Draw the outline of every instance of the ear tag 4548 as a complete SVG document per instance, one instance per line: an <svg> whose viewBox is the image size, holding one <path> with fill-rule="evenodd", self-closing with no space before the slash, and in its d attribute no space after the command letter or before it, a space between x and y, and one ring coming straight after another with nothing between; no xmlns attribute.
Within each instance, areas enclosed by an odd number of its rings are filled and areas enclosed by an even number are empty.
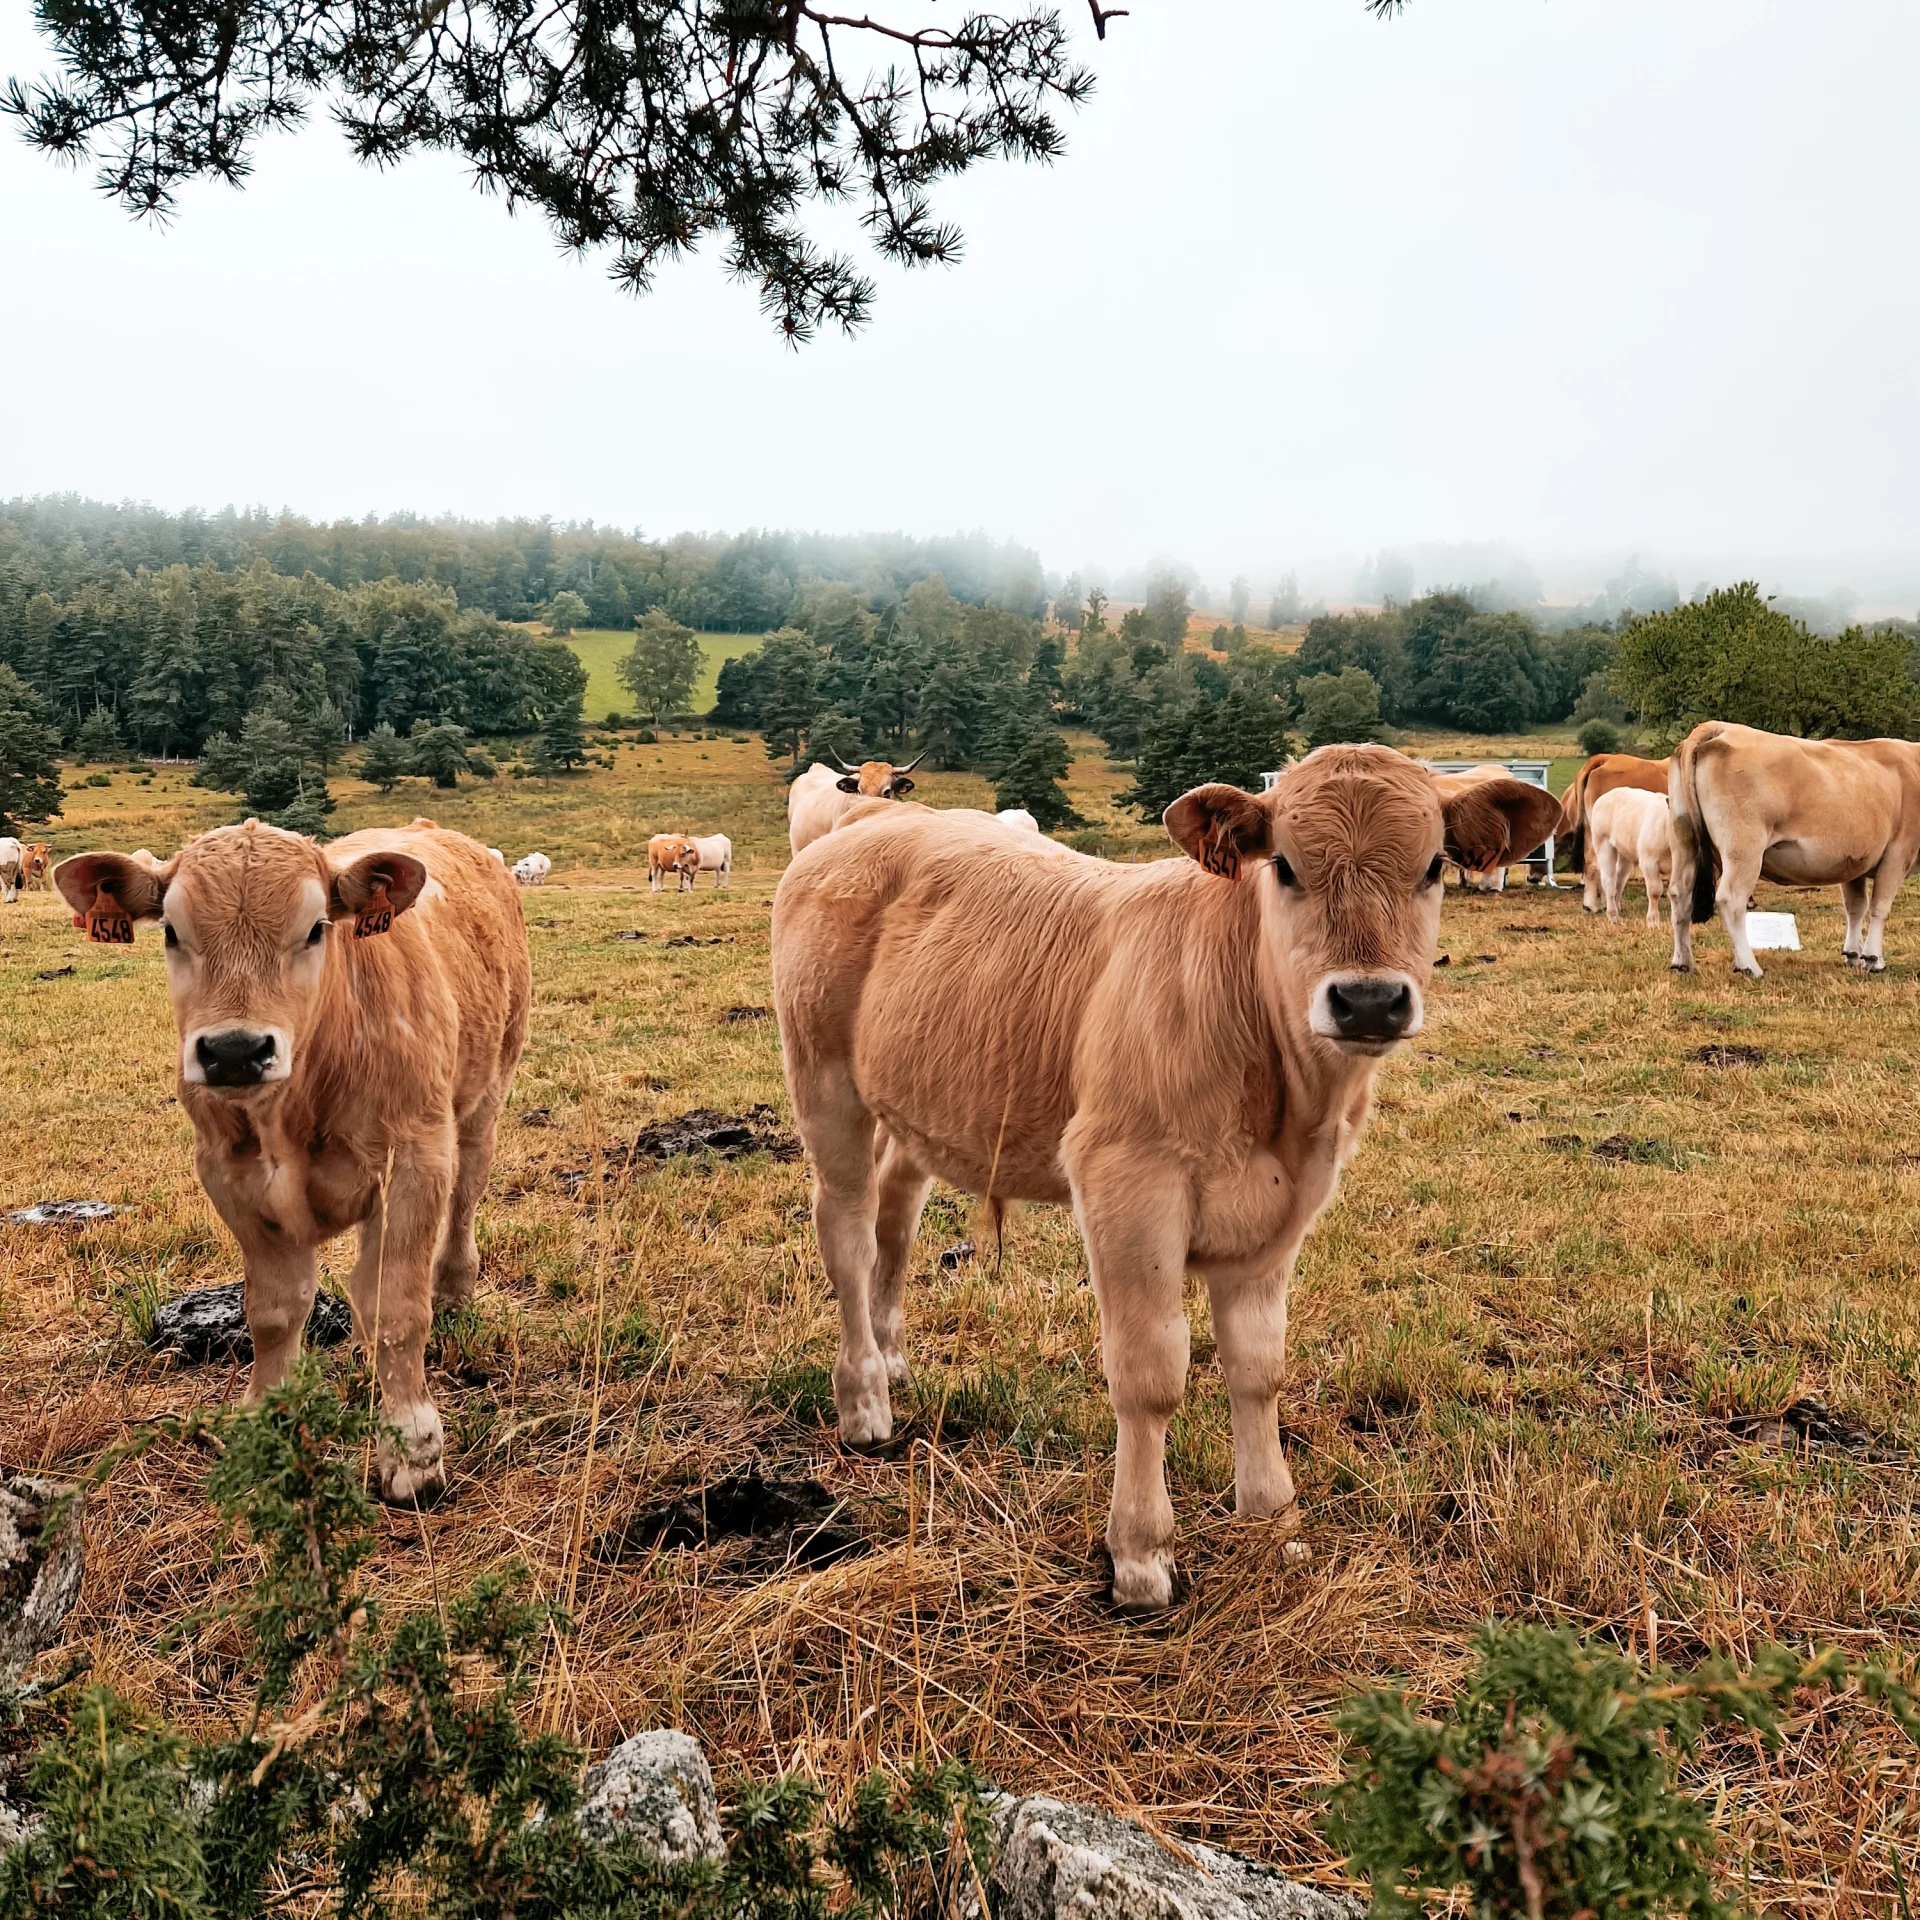
<svg viewBox="0 0 1920 1920"><path fill-rule="evenodd" d="M134 941L133 919L109 890L100 888L85 921L88 940L95 943L132 945Z"/></svg>
<svg viewBox="0 0 1920 1920"><path fill-rule="evenodd" d="M366 907L356 915L353 928L354 938L365 938L388 933L392 927L393 911L385 887L381 886L374 892Z"/></svg>

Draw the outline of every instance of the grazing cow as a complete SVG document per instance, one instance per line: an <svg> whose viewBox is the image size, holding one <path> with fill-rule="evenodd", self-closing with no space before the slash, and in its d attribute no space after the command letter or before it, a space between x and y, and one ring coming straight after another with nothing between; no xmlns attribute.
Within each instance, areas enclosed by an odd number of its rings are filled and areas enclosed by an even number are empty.
<svg viewBox="0 0 1920 1920"><path fill-rule="evenodd" d="M835 759L839 772L817 762L794 779L789 791L790 844L796 856L805 846L833 831L849 814L859 810L861 800L902 799L915 787L909 773L926 757L924 753L900 767L886 761L869 761L854 769Z"/></svg>
<svg viewBox="0 0 1920 1920"><path fill-rule="evenodd" d="M1587 856L1588 823L1592 808L1606 792L1623 787L1666 795L1669 761L1650 760L1625 753L1593 755L1584 762L1563 797L1561 817L1556 833L1556 850L1566 852L1571 870L1583 876L1583 908L1589 912L1599 911L1602 903L1598 874Z"/></svg>
<svg viewBox="0 0 1920 1920"><path fill-rule="evenodd" d="M708 871L715 874L714 887L730 886L732 867L732 848L730 838L723 834L707 836L690 836L688 842L697 857L693 872Z"/></svg>
<svg viewBox="0 0 1920 1920"><path fill-rule="evenodd" d="M0 900L10 904L16 900L17 892L23 881L25 857L25 849L17 838L0 836Z"/></svg>
<svg viewBox="0 0 1920 1920"><path fill-rule="evenodd" d="M1585 813L1592 861L1597 874L1607 919L1618 925L1626 882L1636 867L1640 872L1647 894L1646 922L1650 928L1660 925L1659 903L1664 894L1672 865L1668 803L1665 796L1626 786L1610 788Z"/></svg>
<svg viewBox="0 0 1920 1920"><path fill-rule="evenodd" d="M1162 1472L1165 1434L1185 1388L1189 1343L1182 1284L1189 1266L1205 1276L1233 1414L1238 1510L1298 1521L1277 1422L1289 1278L1297 1250L1357 1146L1380 1059L1421 1025L1448 856L1480 869L1545 837L1558 813L1551 795L1513 780L1473 784L1443 802L1432 775L1384 746L1324 747L1259 796L1212 784L1182 795L1164 817L1186 859L1131 865L1092 860L961 811L878 810L807 848L781 878L772 915L772 974L787 1080L814 1172L814 1224L841 1321L833 1384L842 1440L872 1446L892 1434L889 1381L904 1378L901 1295L916 1224L935 1177L991 1199L1072 1203L1086 1242L1119 1441L1109 1540L1120 1606L1163 1607L1171 1597L1173 1519Z"/></svg>
<svg viewBox="0 0 1920 1920"><path fill-rule="evenodd" d="M432 1313L466 1301L480 1269L472 1222L493 1158L497 1121L529 1029L530 973L522 911L508 878L478 843L419 819L405 829L359 832L325 846L255 821L202 835L164 863L106 851L81 854L56 867L56 886L96 940L130 945L137 922L159 918L165 927L166 980L181 1041L176 1094L194 1129L196 1172L241 1249L254 1353L250 1399L280 1382L296 1358L317 1282L316 1248L354 1225L360 1242L349 1285L359 1339L371 1350L392 1435L377 1446L379 1489L388 1500L427 1499L445 1487L443 1426L425 1385L424 1351Z"/></svg>
<svg viewBox="0 0 1920 1920"><path fill-rule="evenodd" d="M536 851L530 853L514 864L510 871L515 882L522 887L536 887L544 884L551 872L553 862L542 852Z"/></svg>
<svg viewBox="0 0 1920 1920"><path fill-rule="evenodd" d="M1038 821L1028 809L1016 807L1001 810L993 816L1004 824L1039 835L1041 831Z"/></svg>
<svg viewBox="0 0 1920 1920"><path fill-rule="evenodd" d="M693 877L698 869L698 853L688 836L662 833L651 836L648 846L650 891L660 891L669 876L677 876L680 883L678 891L692 891Z"/></svg>
<svg viewBox="0 0 1920 1920"><path fill-rule="evenodd" d="M1763 974L1748 938L1746 917L1754 889L1762 878L1790 888L1839 884L1846 915L1844 962L1871 972L1884 971L1883 932L1895 895L1920 855L1920 745L1901 740L1803 740L1720 721L1697 726L1677 748L1670 762L1672 967L1692 972L1691 925L1706 921L1717 908L1732 942L1735 971L1758 979Z"/></svg>

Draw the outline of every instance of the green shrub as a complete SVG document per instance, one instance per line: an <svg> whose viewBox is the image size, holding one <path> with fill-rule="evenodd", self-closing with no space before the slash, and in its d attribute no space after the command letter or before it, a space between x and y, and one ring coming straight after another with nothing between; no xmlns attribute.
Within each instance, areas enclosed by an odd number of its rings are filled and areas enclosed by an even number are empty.
<svg viewBox="0 0 1920 1920"><path fill-rule="evenodd" d="M1622 751L1623 741L1619 728L1607 718L1596 717L1586 721L1579 729L1576 740L1582 754L1587 756L1616 753Z"/></svg>
<svg viewBox="0 0 1920 1920"><path fill-rule="evenodd" d="M105 788L110 787L112 783L110 774L103 771L97 771L86 776L84 784L91 788Z"/></svg>

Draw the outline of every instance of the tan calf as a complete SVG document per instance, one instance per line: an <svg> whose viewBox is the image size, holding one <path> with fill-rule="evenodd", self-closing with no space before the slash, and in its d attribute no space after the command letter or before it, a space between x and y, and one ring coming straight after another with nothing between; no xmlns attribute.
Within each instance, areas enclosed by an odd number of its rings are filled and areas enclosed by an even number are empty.
<svg viewBox="0 0 1920 1920"><path fill-rule="evenodd" d="M1622 786L1605 791L1586 814L1591 861L1608 921L1619 924L1626 881L1636 869L1640 872L1647 895L1646 922L1650 928L1660 926L1659 903L1665 893L1672 866L1668 805L1665 795Z"/></svg>
<svg viewBox="0 0 1920 1920"><path fill-rule="evenodd" d="M699 853L687 836L674 834L657 834L650 838L648 850L650 891L660 891L671 875L679 877L679 891L691 891L699 865Z"/></svg>
<svg viewBox="0 0 1920 1920"><path fill-rule="evenodd" d="M1592 809L1605 794L1622 787L1666 795L1669 762L1616 753L1591 756L1580 768L1564 795L1560 822L1556 832L1556 852L1565 851L1572 869L1583 875L1583 906L1588 913L1600 910L1602 901L1598 872L1588 857L1588 823Z"/></svg>
<svg viewBox="0 0 1920 1920"><path fill-rule="evenodd" d="M1706 921L1717 908L1732 942L1735 970L1758 979L1763 973L1748 940L1746 917L1753 890L1762 878L1788 887L1840 886L1847 922L1842 954L1846 963L1872 972L1884 971L1883 932L1895 895L1920 855L1920 745L1901 740L1803 740L1720 721L1696 727L1671 756L1668 796L1671 812L1673 969L1692 972L1691 925Z"/></svg>
<svg viewBox="0 0 1920 1920"><path fill-rule="evenodd" d="M1119 1605L1163 1607L1171 1596L1173 1519L1162 1472L1165 1432L1184 1391L1189 1345L1182 1284L1189 1267L1204 1276L1233 1412L1237 1505L1244 1515L1297 1517L1277 1425L1289 1278L1297 1251L1358 1144L1380 1059L1419 1026L1440 911L1443 859L1489 867L1510 844L1536 845L1558 813L1548 794L1510 780L1473 785L1443 805L1431 775L1385 747L1341 747L1316 752L1258 798L1219 784L1193 790L1167 810L1167 830L1190 858L1129 866L1086 858L971 813L877 808L807 848L782 877L773 914L773 977L789 1087L814 1170L814 1222L841 1319L834 1385L842 1439L861 1446L890 1437L889 1380L905 1376L901 1295L917 1221L933 1178L994 1198L1071 1203L1080 1221L1101 1316L1102 1354L1120 1434L1108 1544Z"/></svg>
<svg viewBox="0 0 1920 1920"><path fill-rule="evenodd" d="M51 843L25 843L21 867L21 884L23 891L36 887L51 890Z"/></svg>
<svg viewBox="0 0 1920 1920"><path fill-rule="evenodd" d="M514 883L480 844L421 820L404 830L360 832L326 846L253 821L197 838L167 862L100 851L62 861L54 881L94 938L130 945L138 921L164 922L168 988L181 1041L177 1094L194 1128L196 1172L241 1248L254 1353L250 1398L281 1381L296 1357L317 1282L316 1248L354 1225L360 1242L349 1285L359 1339L373 1353L386 1417L398 1434L378 1447L379 1489L388 1500L429 1499L445 1486L443 1427L426 1389L423 1356L432 1312L464 1302L480 1269L472 1221L491 1166L497 1121L528 1031L530 977L525 929Z"/></svg>

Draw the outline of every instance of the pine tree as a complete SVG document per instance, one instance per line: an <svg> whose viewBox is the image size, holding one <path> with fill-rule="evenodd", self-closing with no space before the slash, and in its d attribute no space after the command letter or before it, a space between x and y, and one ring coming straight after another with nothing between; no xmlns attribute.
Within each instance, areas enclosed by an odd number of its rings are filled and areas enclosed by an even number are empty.
<svg viewBox="0 0 1920 1920"><path fill-rule="evenodd" d="M58 817L63 798L54 757L59 747L58 734L48 721L44 704L10 667L0 664L0 831L17 836L25 825Z"/></svg>
<svg viewBox="0 0 1920 1920"><path fill-rule="evenodd" d="M121 758L125 750L119 727L112 713L104 707L96 707L79 728L75 737L74 758L82 764L110 763Z"/></svg>
<svg viewBox="0 0 1920 1920"><path fill-rule="evenodd" d="M549 778L585 764L586 746L581 708L576 702L556 708L536 741L532 759L533 771L542 778Z"/></svg>
<svg viewBox="0 0 1920 1920"><path fill-rule="evenodd" d="M409 744L398 737L390 724L382 721L368 737L360 762L359 778L389 793L399 779L415 771L414 757Z"/></svg>
<svg viewBox="0 0 1920 1920"><path fill-rule="evenodd" d="M1059 783L1071 769L1071 753L1063 736L1051 727L1035 724L1002 762L995 783L995 804L997 809L1024 808L1032 814L1043 830L1084 824Z"/></svg>

